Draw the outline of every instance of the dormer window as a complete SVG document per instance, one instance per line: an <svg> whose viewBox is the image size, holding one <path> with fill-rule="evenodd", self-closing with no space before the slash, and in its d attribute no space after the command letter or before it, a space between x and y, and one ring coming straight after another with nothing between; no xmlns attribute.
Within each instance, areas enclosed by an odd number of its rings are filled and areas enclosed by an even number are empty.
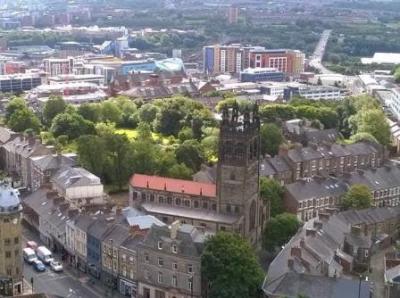
<svg viewBox="0 0 400 298"><path fill-rule="evenodd" d="M162 242L160 241L158 241L158 249L161 250L162 248Z"/></svg>

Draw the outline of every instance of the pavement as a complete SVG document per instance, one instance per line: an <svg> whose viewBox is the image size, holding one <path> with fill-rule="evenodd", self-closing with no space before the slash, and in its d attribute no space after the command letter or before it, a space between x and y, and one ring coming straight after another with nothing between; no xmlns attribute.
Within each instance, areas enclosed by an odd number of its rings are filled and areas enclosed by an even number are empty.
<svg viewBox="0 0 400 298"><path fill-rule="evenodd" d="M31 278L33 277L33 293L44 293L67 298L84 298L91 297L95 298L108 297L120 298L125 297L115 290L112 290L102 285L101 281L90 277L90 276L64 263L63 265L64 271L59 273L53 272L48 266L45 272L36 272L31 265L24 263L24 292L27 294L32 292ZM26 241L32 240L36 242L40 245L43 244L40 240L36 232L32 230L27 226L23 226L23 240L25 245ZM59 256L55 255L56 260L62 260Z"/></svg>

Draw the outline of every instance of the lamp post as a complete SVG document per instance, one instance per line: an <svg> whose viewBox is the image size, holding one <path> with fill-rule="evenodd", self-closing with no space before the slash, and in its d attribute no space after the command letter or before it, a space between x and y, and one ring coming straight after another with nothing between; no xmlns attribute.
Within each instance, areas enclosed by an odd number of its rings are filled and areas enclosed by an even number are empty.
<svg viewBox="0 0 400 298"><path fill-rule="evenodd" d="M359 283L358 298L362 297L361 296L361 286L362 280L362 276L360 273L359 278Z"/></svg>

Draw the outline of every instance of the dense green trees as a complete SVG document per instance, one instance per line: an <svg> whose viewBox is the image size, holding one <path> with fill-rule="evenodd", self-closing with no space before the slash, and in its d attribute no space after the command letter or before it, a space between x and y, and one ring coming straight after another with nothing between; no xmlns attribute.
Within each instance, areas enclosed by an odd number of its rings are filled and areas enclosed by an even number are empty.
<svg viewBox="0 0 400 298"><path fill-rule="evenodd" d="M95 129L93 123L89 121L84 119L83 117L76 113L61 113L54 117L50 131L52 132L55 137L62 135L66 135L70 139L75 139L81 135L90 134L94 133Z"/></svg>
<svg viewBox="0 0 400 298"><path fill-rule="evenodd" d="M267 223L264 231L263 238L263 246L266 250L273 251L288 242L292 236L296 233L300 226L297 216L289 213L282 213L270 219Z"/></svg>
<svg viewBox="0 0 400 298"><path fill-rule="evenodd" d="M41 125L40 121L33 111L29 108L24 100L20 98L13 98L6 107L5 116L5 121L8 126L13 130L17 132L22 132L29 129L37 133L39 132Z"/></svg>
<svg viewBox="0 0 400 298"><path fill-rule="evenodd" d="M284 191L284 187L280 185L278 181L264 177L260 177L260 194L261 198L265 201L265 203L269 204L270 212L270 216L273 217L284 212L283 199Z"/></svg>
<svg viewBox="0 0 400 298"><path fill-rule="evenodd" d="M231 298L258 297L261 283L264 275L259 265L254 252L250 244L239 236L235 234L220 232L208 239L206 242L201 261L202 265L202 275L208 285L208 297L213 298Z"/></svg>
<svg viewBox="0 0 400 298"><path fill-rule="evenodd" d="M43 110L43 119L44 123L48 126L50 126L54 117L58 115L59 114L64 112L66 108L66 104L62 97L56 96L58 97L50 97L48 101L45 104Z"/></svg>
<svg viewBox="0 0 400 298"><path fill-rule="evenodd" d="M262 155L268 154L271 156L273 156L277 154L279 150L279 146L283 143L284 139L281 129L275 124L273 123L266 123L261 126L260 132L261 146L260 150Z"/></svg>
<svg viewBox="0 0 400 298"><path fill-rule="evenodd" d="M367 185L359 184L353 184L343 198L342 200L342 204L345 209L363 209L371 207L372 201L372 196L371 191Z"/></svg>

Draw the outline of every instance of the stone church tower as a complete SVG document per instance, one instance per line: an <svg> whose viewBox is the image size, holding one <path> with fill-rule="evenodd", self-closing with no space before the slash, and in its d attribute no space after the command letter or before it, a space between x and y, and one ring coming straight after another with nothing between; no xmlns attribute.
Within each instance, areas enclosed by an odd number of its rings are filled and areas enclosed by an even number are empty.
<svg viewBox="0 0 400 298"><path fill-rule="evenodd" d="M258 244L261 240L261 234L266 218L266 209L259 195L259 173L260 151L260 122L258 114L258 107L256 104L252 111L247 111L240 115L238 105L236 104L232 109L224 108L223 113L223 117L220 129L219 152L217 170L217 196L219 213L240 216L241 220L239 225L238 232L248 239L253 244Z"/></svg>

